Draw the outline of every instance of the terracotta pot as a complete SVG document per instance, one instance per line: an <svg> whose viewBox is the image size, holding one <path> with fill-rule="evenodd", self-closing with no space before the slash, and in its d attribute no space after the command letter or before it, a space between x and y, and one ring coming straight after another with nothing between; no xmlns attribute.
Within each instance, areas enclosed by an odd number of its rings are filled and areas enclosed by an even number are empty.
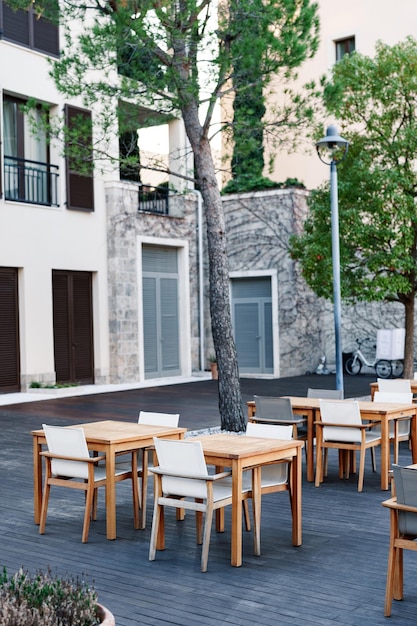
<svg viewBox="0 0 417 626"><path fill-rule="evenodd" d="M212 377L212 379L217 380L218 378L218 374L217 363L212 362L211 361L210 366Z"/></svg>
<svg viewBox="0 0 417 626"><path fill-rule="evenodd" d="M115 626L115 619L113 615L107 608L100 604L97 604L99 617L101 619L100 626Z"/></svg>

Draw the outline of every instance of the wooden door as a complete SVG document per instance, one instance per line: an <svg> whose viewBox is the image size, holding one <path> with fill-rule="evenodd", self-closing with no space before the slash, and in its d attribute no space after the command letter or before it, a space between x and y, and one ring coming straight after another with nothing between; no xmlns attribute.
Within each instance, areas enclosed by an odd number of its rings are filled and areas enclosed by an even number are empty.
<svg viewBox="0 0 417 626"><path fill-rule="evenodd" d="M20 392L20 360L19 327L18 288L18 270L15 268L0 268L0 393Z"/></svg>
<svg viewBox="0 0 417 626"><path fill-rule="evenodd" d="M92 298L92 278L90 272L53 271L53 314L54 336L54 349L56 381L61 383L65 382L87 384L94 383L93 343Z"/></svg>

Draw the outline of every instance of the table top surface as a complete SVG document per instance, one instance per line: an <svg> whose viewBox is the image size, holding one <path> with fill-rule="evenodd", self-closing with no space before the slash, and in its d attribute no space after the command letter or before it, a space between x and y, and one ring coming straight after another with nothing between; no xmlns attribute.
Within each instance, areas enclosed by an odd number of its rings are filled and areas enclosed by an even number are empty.
<svg viewBox="0 0 417 626"><path fill-rule="evenodd" d="M382 402L362 401L358 401L359 408L361 412L376 413L391 413L403 410L413 412L416 408L416 404L410 403L396 403ZM296 408L315 409L320 409L320 399L294 396L283 396L290 399L292 407ZM351 401L350 399L340 400L333 400L325 399L326 402L332 402L341 403ZM255 401L248 401L247 404L251 406L256 406Z"/></svg>
<svg viewBox="0 0 417 626"><path fill-rule="evenodd" d="M106 443L116 443L146 439L155 436L160 436L185 433L188 429L184 428L139 424L136 422L128 422L112 420L107 420L98 422L84 423L68 426L65 428L83 428L87 442ZM32 436L42 437L44 434L42 429L31 431Z"/></svg>
<svg viewBox="0 0 417 626"><path fill-rule="evenodd" d="M229 459L237 459L259 455L276 451L288 451L303 447L304 442L296 439L286 440L256 437L234 434L216 434L196 437L192 440L199 440L202 444L204 453L223 457Z"/></svg>

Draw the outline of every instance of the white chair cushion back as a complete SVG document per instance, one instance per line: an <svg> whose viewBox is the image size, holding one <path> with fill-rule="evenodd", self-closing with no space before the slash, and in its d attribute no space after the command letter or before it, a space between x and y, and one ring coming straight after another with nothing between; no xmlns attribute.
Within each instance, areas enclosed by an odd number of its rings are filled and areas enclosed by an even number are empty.
<svg viewBox="0 0 417 626"><path fill-rule="evenodd" d="M411 392L411 387L409 379L385 379L377 378L378 386L378 392L404 393Z"/></svg>
<svg viewBox="0 0 417 626"><path fill-rule="evenodd" d="M259 424L252 423L248 422L246 430L246 436L260 437L273 438L279 439L288 440L292 439L293 435L293 429L292 425L281 425Z"/></svg>
<svg viewBox="0 0 417 626"><path fill-rule="evenodd" d="M50 426L44 424L43 428L45 435L48 449L51 453L66 456L81 458L89 458L89 453L85 438L84 432L82 428L73 428ZM54 475L78 478L88 478L88 470L87 463L52 459L52 471Z"/></svg>
<svg viewBox="0 0 417 626"><path fill-rule="evenodd" d="M293 436L293 426L287 425L254 424L249 422L247 425L246 434L248 436L272 438L287 440L291 440ZM261 468L261 486L266 487L283 484L287 483L288 475L288 463L275 463L277 464L266 465ZM251 489L251 478L248 472L244 472L244 488Z"/></svg>
<svg viewBox="0 0 417 626"><path fill-rule="evenodd" d="M376 391L374 395L374 402L400 403L411 404L412 402L413 396L412 392L390 392Z"/></svg>
<svg viewBox="0 0 417 626"><path fill-rule="evenodd" d="M340 427L323 427L323 441L335 441L351 443L361 441L361 433L360 429L347 428L343 429L343 425L360 425L362 422L358 402L354 401L332 401L320 400L321 421L336 424L340 424Z"/></svg>
<svg viewBox="0 0 417 626"><path fill-rule="evenodd" d="M324 389L308 388L307 395L308 398L325 399L343 399L343 390Z"/></svg>
<svg viewBox="0 0 417 626"><path fill-rule="evenodd" d="M205 461L201 442L197 441L175 441L159 439L155 437L154 440L158 461L159 467L163 470L183 475L204 476L208 476L207 466ZM206 482L179 477L163 476L162 479L163 494L206 499L207 493Z"/></svg>
<svg viewBox="0 0 417 626"><path fill-rule="evenodd" d="M179 419L179 414L172 414L153 412L140 411L138 421L139 424L154 425L161 426L174 427L178 427Z"/></svg>

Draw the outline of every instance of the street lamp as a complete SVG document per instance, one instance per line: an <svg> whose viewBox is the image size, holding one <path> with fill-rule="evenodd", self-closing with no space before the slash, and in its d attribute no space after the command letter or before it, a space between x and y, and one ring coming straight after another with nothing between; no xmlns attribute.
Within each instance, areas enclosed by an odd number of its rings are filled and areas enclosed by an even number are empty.
<svg viewBox="0 0 417 626"><path fill-rule="evenodd" d="M319 140L316 144L317 153L321 161L325 164L330 166L330 189L331 211L332 256L333 280L334 314L335 338L336 368L336 389L343 390L343 371L341 337L341 305L340 272L339 229L338 204L337 171L337 164L345 159L348 151L348 141L339 136L337 129L334 125L330 125L326 131L326 136Z"/></svg>

